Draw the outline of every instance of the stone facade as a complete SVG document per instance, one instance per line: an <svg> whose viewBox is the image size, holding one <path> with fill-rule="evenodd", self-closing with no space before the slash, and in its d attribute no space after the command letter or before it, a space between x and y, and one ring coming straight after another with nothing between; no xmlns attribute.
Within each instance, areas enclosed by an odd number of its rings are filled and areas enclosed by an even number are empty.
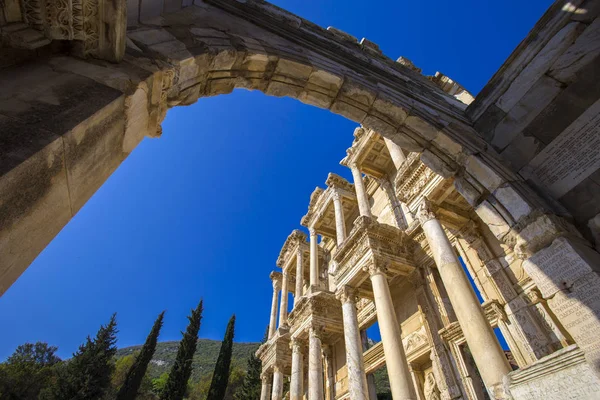
<svg viewBox="0 0 600 400"><path fill-rule="evenodd" d="M597 251L600 234L599 81L599 0L557 0L476 98L442 72L427 78L409 59L388 59L376 44L331 27L325 29L261 0L94 0L68 1L4 0L0 6L0 295L8 288L144 137L159 137L167 109L242 88L295 99L342 115L360 125L342 163L352 171L353 183L331 173L324 188L313 191L303 223L309 232L294 231L285 243L271 278L274 284L269 340L258 352L264 363L262 400L283 398L284 381L291 376L290 397L315 399L373 398L371 373L385 364L390 374L394 399L546 398L548 381L564 379L574 383L557 385L559 393L573 386L586 397L600 374L600 255ZM513 373L491 330L498 327L506 339L519 370ZM366 350L364 330L377 320L383 341ZM486 302L481 307L467 278L471 278ZM295 294L292 312L285 295L279 305L278 292Z"/></svg>

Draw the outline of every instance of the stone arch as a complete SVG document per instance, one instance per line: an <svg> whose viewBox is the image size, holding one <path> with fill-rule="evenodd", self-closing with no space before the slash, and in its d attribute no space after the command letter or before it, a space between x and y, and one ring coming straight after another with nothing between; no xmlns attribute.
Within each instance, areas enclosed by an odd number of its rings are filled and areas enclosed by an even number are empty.
<svg viewBox="0 0 600 400"><path fill-rule="evenodd" d="M53 133L52 138L34 151L25 151L2 177L0 211L0 266L0 295L9 287L144 136L160 136L160 125L170 107L191 104L202 97L229 93L235 88L259 90L269 95L292 97L309 104L330 110L378 132L408 151L419 152L424 163L444 178L454 178L454 184L499 239L518 243L523 254L530 255L566 232L577 234L566 222L548 213L553 209L500 161L476 132L464 111L465 105L443 91L415 69L385 57L376 44L364 39L359 43L352 36L334 29L326 30L267 3L207 0L175 12L166 14L126 31L126 52L118 64L67 57L60 50L45 58L36 58L30 61L34 69L41 65L60 75L54 91L78 90L70 82L82 79L115 95L105 102L90 103L91 108L80 114L69 128L41 124L44 130ZM520 240L530 223L541 217L555 236L535 239L538 229ZM36 104L15 115L13 123L36 111ZM66 174L65 187L56 188L56 176ZM56 206L55 201L68 202L68 210ZM14 142L17 153L26 144ZM55 161L48 161L48 150Z"/></svg>

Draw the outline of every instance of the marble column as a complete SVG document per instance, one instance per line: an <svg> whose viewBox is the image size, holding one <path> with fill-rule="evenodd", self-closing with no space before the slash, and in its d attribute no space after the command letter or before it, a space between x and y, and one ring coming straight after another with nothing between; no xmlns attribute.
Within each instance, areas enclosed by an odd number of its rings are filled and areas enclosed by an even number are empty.
<svg viewBox="0 0 600 400"><path fill-rule="evenodd" d="M276 365L274 366L273 375L272 396L272 400L282 400L283 396L283 373L280 366Z"/></svg>
<svg viewBox="0 0 600 400"><path fill-rule="evenodd" d="M265 374L262 374L261 377L262 384L261 389L261 393L260 400L270 400L271 382L271 377Z"/></svg>
<svg viewBox="0 0 600 400"><path fill-rule="evenodd" d="M336 231L337 245L339 246L345 240L346 236L346 228L345 224L343 207L342 202L342 196L336 191L334 191L333 196L333 200L335 217Z"/></svg>
<svg viewBox="0 0 600 400"><path fill-rule="evenodd" d="M296 279L294 299L294 307L303 295L303 288L304 284L303 277L304 279L303 273L304 275L303 268L303 252L301 248L298 248L296 255Z"/></svg>
<svg viewBox="0 0 600 400"><path fill-rule="evenodd" d="M381 267L372 264L368 269L372 284L378 323L382 340L387 369L390 380L390 385L392 396L395 400L414 400L411 378L403 345L401 338L400 324L398 322L392 300L386 276Z"/></svg>
<svg viewBox="0 0 600 400"><path fill-rule="evenodd" d="M372 373L366 375L368 389L369 393L369 400L377 400L377 392L374 375ZM363 354L369 349L368 338L366 330L360 331Z"/></svg>
<svg viewBox="0 0 600 400"><path fill-rule="evenodd" d="M279 327L287 326L288 306L288 300L289 294L288 296L289 290L288 291L289 275L285 270L282 275L281 296L280 306L279 313Z"/></svg>
<svg viewBox="0 0 600 400"><path fill-rule="evenodd" d="M323 350L326 372L325 371L326 379L326 390L324 398L328 400L334 400L336 396L335 395L335 376L333 355L333 351L331 346L324 346Z"/></svg>
<svg viewBox="0 0 600 400"><path fill-rule="evenodd" d="M497 399L505 398L503 386L503 379L511 370L510 366L476 296L457 256L439 221L436 217L429 202L425 200L420 206L418 217L426 237L443 284L448 289L447 293L468 346L472 354L479 371L490 395Z"/></svg>
<svg viewBox="0 0 600 400"><path fill-rule="evenodd" d="M392 184L389 180L387 176L379 180L380 186L386 194L391 208L392 208L396 225L399 229L406 230L408 227L404 213L404 209L402 208L402 204L397 197Z"/></svg>
<svg viewBox="0 0 600 400"><path fill-rule="evenodd" d="M371 217L372 215L370 210L370 206L368 197L361 173L356 163L351 163L350 167L353 177L356 194L358 203L360 216L364 216Z"/></svg>
<svg viewBox="0 0 600 400"><path fill-rule="evenodd" d="M318 236L314 228L309 228L310 236L310 284L312 288L312 286L319 287L319 280L318 257Z"/></svg>
<svg viewBox="0 0 600 400"><path fill-rule="evenodd" d="M384 137L384 141L387 148L389 152L396 170L400 169L400 168L406 159L406 157L403 152L401 148L396 144L387 138Z"/></svg>
<svg viewBox="0 0 600 400"><path fill-rule="evenodd" d="M272 276L273 282L273 293L271 310L269 328L269 333L268 338L271 339L274 335L276 331L277 327L277 312L278 298L278 294L281 288L281 282L277 277L273 278Z"/></svg>
<svg viewBox="0 0 600 400"><path fill-rule="evenodd" d="M324 400L323 364L322 357L322 347L321 336L322 328L318 327L311 327L309 334L309 352L308 375L309 379L308 386L308 400Z"/></svg>
<svg viewBox="0 0 600 400"><path fill-rule="evenodd" d="M343 324L346 354L346 362L348 377L348 388L351 400L369 400L369 393L364 366L364 360L361 340L357 316L356 301L357 293L355 289L345 285L336 295L342 304Z"/></svg>
<svg viewBox="0 0 600 400"><path fill-rule="evenodd" d="M292 365L290 387L290 400L302 400L304 393L304 355L305 343L297 339L292 339L290 346L292 347Z"/></svg>

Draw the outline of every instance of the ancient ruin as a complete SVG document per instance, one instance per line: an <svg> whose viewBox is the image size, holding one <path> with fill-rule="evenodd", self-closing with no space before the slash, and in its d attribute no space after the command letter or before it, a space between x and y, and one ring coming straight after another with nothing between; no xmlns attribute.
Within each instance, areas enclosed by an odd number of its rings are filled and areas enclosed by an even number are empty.
<svg viewBox="0 0 600 400"><path fill-rule="evenodd" d="M0 5L0 295L7 289L144 137L158 137L167 109L240 88L259 90L272 96L288 96L342 115L359 124L342 164L352 170L353 183L333 174L310 197L308 211L301 222L310 234L295 230L284 243L274 273L269 339L257 352L263 361L263 399L374 400L372 372L387 366L393 399L596 399L600 390L600 31L600 0L557 0L475 99L460 85L441 73L426 77L409 59L388 59L375 43L332 28L323 28L261 0L4 0ZM368 349L364 331L377 321L383 341ZM519 368L512 369L492 329L500 329ZM486 302L480 304L469 280L469 275ZM282 389L289 379L289 394Z"/></svg>

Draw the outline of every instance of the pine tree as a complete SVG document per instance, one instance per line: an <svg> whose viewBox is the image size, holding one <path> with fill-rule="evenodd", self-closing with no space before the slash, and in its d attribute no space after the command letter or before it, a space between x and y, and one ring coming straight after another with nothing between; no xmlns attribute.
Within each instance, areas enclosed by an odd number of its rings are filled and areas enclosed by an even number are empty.
<svg viewBox="0 0 600 400"><path fill-rule="evenodd" d="M247 371L243 381L242 385L234 395L234 400L256 400L260 398L262 386L261 374L262 370L262 362L253 352L248 359L247 366ZM268 326L265 334L261 343L265 343L268 337Z"/></svg>
<svg viewBox="0 0 600 400"><path fill-rule="evenodd" d="M202 316L203 304L201 300L196 309L192 310L191 314L188 318L189 322L188 326L179 345L178 351L175 362L171 370L165 387L160 396L160 400L182 400L186 392L187 384L192 372L192 359L196 349L199 330Z"/></svg>
<svg viewBox="0 0 600 400"><path fill-rule="evenodd" d="M229 379L231 360L232 355L235 320L235 315L233 315L229 321L215 367L209 391L207 396L207 400L223 400L226 392Z"/></svg>
<svg viewBox="0 0 600 400"><path fill-rule="evenodd" d="M64 367L59 369L56 385L48 390L42 397L59 400L94 400L102 398L106 391L110 387L111 377L114 367L113 358L116 353L116 314L113 314L108 324L101 327L93 340L88 336L86 343L81 345L70 361Z"/></svg>
<svg viewBox="0 0 600 400"><path fill-rule="evenodd" d="M163 324L164 310L158 316L139 354L128 372L124 382L117 395L116 400L132 400L136 398L141 384L149 363L152 358L155 351L159 334Z"/></svg>

